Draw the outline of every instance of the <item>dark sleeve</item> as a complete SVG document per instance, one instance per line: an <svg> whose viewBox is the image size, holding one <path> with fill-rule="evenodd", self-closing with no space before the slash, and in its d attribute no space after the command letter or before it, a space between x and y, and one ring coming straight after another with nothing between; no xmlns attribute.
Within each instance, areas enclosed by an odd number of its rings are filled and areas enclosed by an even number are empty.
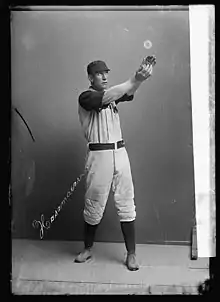
<svg viewBox="0 0 220 302"><path fill-rule="evenodd" d="M85 110L89 111L93 110L98 111L102 106L102 100L104 93L105 92L93 91L88 90L88 91L83 92L79 97L79 103Z"/></svg>
<svg viewBox="0 0 220 302"><path fill-rule="evenodd" d="M134 95L127 96L129 95L126 94L125 93L122 97L115 101L116 105L120 102L131 101L132 99L133 101Z"/></svg>

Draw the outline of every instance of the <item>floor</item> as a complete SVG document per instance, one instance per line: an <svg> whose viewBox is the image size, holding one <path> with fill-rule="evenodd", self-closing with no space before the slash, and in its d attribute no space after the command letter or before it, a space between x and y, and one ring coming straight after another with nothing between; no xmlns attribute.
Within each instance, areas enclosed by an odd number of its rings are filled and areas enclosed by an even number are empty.
<svg viewBox="0 0 220 302"><path fill-rule="evenodd" d="M139 295L160 294L198 294L198 284L209 278L209 258L200 258L197 260L190 260L190 250L188 246L154 245L137 245L137 253L140 269L134 272L128 271L124 264L126 254L124 244L122 243L95 243L93 254L93 258L86 263L80 264L73 262L74 258L81 250L83 246L83 242L75 242L28 240L24 240L12 239L12 292L17 295L68 294L134 294Z"/></svg>

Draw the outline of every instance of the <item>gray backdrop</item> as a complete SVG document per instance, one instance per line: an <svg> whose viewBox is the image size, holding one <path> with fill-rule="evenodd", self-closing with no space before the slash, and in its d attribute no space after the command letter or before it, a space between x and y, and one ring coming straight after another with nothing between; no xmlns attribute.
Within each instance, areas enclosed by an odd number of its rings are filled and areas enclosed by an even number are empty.
<svg viewBox="0 0 220 302"><path fill-rule="evenodd" d="M119 110L123 134L130 160L135 188L135 200L137 208L136 230L138 243L189 242L192 223L194 196L190 82L189 20L188 11L103 11L47 12L16 11L12 13L11 31L12 79L12 105L18 108L28 122L35 138L35 143L28 137L27 130L18 117L12 137L18 146L23 136L25 155L35 163L34 185L29 195L13 193L13 214L16 230L15 237L39 239L39 230L34 229L31 224L33 219L39 219L42 212L48 219L61 201L75 178L83 171L86 152L86 144L78 118L78 94L89 86L86 73L86 66L91 60L104 59L111 69L109 79L112 86L128 79L137 68L145 55L156 54L157 62L152 78L144 83L136 94L133 102L119 104ZM83 206L84 182L82 181L50 229L45 234L45 239L68 240L82 240L83 230ZM97 234L97 241L122 241L122 236L111 193L103 219ZM13 165L20 160L15 146L12 150L14 158ZM150 49L144 48L144 43L147 39L153 43ZM13 174L15 184L20 177L18 172Z"/></svg>

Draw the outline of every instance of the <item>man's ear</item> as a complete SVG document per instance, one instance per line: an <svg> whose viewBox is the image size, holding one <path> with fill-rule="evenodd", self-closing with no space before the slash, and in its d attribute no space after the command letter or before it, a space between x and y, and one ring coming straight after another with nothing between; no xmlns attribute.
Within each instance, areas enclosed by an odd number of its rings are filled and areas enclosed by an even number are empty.
<svg viewBox="0 0 220 302"><path fill-rule="evenodd" d="M93 78L93 75L89 74L88 77L89 80L92 84L94 80Z"/></svg>

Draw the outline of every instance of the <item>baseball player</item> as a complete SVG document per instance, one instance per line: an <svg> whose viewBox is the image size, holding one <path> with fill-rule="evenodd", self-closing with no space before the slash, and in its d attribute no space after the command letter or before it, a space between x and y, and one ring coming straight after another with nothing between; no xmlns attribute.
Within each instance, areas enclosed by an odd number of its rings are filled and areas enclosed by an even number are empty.
<svg viewBox="0 0 220 302"><path fill-rule="evenodd" d="M97 228L103 216L110 189L113 190L115 203L127 252L126 262L125 263L128 269L132 271L139 269L135 252L135 227L134 225L136 214L134 199L134 190L129 159L122 136L117 105L121 102L133 101L135 92L143 82L151 76L153 68L156 62L156 58L152 56L144 59L136 73L128 80L121 84L108 88L108 74L110 70L107 66L105 62L99 60L91 62L87 67L88 78L91 84L88 90L81 93L79 97L79 107L78 109L79 117L88 145L88 149L86 163L86 186L84 212L83 212L85 224L84 233L84 250L75 258L75 262L80 263L87 261L92 255L92 248L94 241Z"/></svg>

